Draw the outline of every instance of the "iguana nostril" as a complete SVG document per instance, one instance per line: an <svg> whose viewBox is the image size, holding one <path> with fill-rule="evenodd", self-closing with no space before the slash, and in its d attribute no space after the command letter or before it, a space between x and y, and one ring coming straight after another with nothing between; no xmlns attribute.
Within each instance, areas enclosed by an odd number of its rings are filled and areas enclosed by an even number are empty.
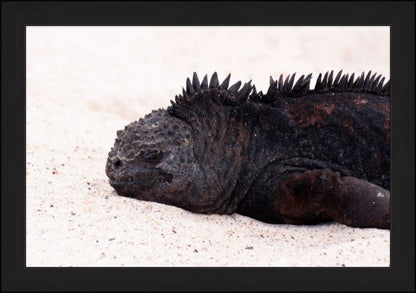
<svg viewBox="0 0 416 293"><path fill-rule="evenodd" d="M118 158L114 163L115 168L116 167L120 167L122 163L121 162Z"/></svg>

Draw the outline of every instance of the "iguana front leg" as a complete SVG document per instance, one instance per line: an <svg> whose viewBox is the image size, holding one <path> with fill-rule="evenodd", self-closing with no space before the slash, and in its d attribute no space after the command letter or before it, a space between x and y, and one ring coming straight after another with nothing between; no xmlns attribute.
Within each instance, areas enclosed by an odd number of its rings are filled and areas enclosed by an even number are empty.
<svg viewBox="0 0 416 293"><path fill-rule="evenodd" d="M331 220L354 227L370 227L386 229L390 229L390 192L372 183L353 177L343 177L337 172L333 172L326 169L309 171L291 176L287 179L280 181L272 191L273 195L272 205L275 211L284 222L295 224L303 224L319 222L320 221Z"/></svg>

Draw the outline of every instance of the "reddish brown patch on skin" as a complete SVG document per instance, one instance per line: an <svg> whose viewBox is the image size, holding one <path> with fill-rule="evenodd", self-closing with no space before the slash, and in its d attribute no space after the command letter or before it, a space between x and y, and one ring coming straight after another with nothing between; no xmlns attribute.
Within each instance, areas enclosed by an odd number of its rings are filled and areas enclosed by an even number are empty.
<svg viewBox="0 0 416 293"><path fill-rule="evenodd" d="M343 122L343 126L349 129L350 132L353 133L355 132L355 130L351 121L344 120L346 121Z"/></svg>
<svg viewBox="0 0 416 293"><path fill-rule="evenodd" d="M298 125L302 127L316 127L318 128L326 122L328 116L333 114L335 108L336 108L334 104L299 104L301 105L296 105L289 110L289 112L292 116Z"/></svg>
<svg viewBox="0 0 416 293"><path fill-rule="evenodd" d="M359 95L353 99L352 102L356 105L358 110L363 110L363 108L364 108L367 103L368 105L368 99L367 99L361 95Z"/></svg>
<svg viewBox="0 0 416 293"><path fill-rule="evenodd" d="M358 109L362 110L362 108L369 102L365 99L361 99L361 98L359 95L358 98L353 100L353 103L358 106Z"/></svg>
<svg viewBox="0 0 416 293"><path fill-rule="evenodd" d="M327 170L315 170L301 174L296 175L278 184L274 191L277 195L274 204L275 208L285 220L286 223L296 224L300 222L300 219L305 222L312 222L316 221L320 218L328 218L328 212L327 207L332 206L329 201L331 197L325 196L329 193L334 192L337 187L340 174L336 172L332 172Z"/></svg>
<svg viewBox="0 0 416 293"><path fill-rule="evenodd" d="M335 105L331 104L330 105L324 106L321 108L327 113L325 114L330 115L332 114L334 109L335 109Z"/></svg>
<svg viewBox="0 0 416 293"><path fill-rule="evenodd" d="M356 100L354 101L357 105L361 105L369 103L367 102L369 101L363 99L361 100Z"/></svg>

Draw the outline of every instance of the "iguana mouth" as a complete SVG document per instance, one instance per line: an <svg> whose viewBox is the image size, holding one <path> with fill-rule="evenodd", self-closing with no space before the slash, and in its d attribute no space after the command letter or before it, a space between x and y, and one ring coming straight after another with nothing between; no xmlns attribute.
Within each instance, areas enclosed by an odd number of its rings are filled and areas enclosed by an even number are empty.
<svg viewBox="0 0 416 293"><path fill-rule="evenodd" d="M171 183L172 181L172 174L166 173L160 170L156 169L151 169L139 168L141 169L132 175L123 175L116 178L116 177L111 176L109 180L110 185L121 195L128 196L131 192L132 189L139 191L149 189L156 181Z"/></svg>
<svg viewBox="0 0 416 293"><path fill-rule="evenodd" d="M111 180L110 178L109 182L114 188L124 186L135 186L140 187L141 185L144 189L146 187L155 181L156 181L157 178L151 177L147 177L139 180L131 180L125 181Z"/></svg>
<svg viewBox="0 0 416 293"><path fill-rule="evenodd" d="M159 177L159 172L155 170L151 170L143 168L133 174L123 175L115 177L110 177L109 182L111 186L113 186L119 194L126 195L128 196L128 193L131 193L132 188L139 191L148 188L153 185L153 183L157 181Z"/></svg>

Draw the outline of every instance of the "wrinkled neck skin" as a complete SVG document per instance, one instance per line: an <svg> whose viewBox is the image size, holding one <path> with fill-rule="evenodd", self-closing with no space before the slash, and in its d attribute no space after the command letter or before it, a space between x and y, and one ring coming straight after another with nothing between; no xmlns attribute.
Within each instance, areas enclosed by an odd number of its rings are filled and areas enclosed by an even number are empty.
<svg viewBox="0 0 416 293"><path fill-rule="evenodd" d="M236 212L239 204L246 194L248 190L265 165L275 159L270 156L270 151L265 149L264 138L264 134L255 123L255 110L250 105L239 107L212 104L199 108L204 111L187 118L192 128L193 147L195 159L201 172L195 180L197 185L198 197L204 203L199 209L191 211L206 213L229 214Z"/></svg>

